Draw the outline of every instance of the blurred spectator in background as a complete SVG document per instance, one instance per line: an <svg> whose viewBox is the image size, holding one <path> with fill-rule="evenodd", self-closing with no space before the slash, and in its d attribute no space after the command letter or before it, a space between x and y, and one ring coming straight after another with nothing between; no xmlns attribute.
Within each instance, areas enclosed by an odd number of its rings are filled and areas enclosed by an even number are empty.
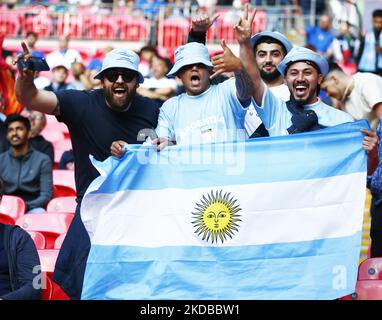
<svg viewBox="0 0 382 320"><path fill-rule="evenodd" d="M95 89L102 88L102 84L100 80L96 79L94 79L94 76L100 71L102 66L102 62L107 53L108 53L114 49L110 46L106 46L105 48L101 49L97 49L97 52L88 64L86 74L88 79L91 84L93 89Z"/></svg>
<svg viewBox="0 0 382 320"><path fill-rule="evenodd" d="M74 154L72 149L64 152L62 155L58 165L58 169L65 170L74 170Z"/></svg>
<svg viewBox="0 0 382 320"><path fill-rule="evenodd" d="M309 26L305 28L306 44L314 46L319 54L323 55L327 58L331 58L332 54L331 44L332 44L334 37L330 29L331 25L331 19L328 15L323 15L319 21L319 26Z"/></svg>
<svg viewBox="0 0 382 320"><path fill-rule="evenodd" d="M382 76L382 33L381 35L382 27L382 9L378 9L373 11L372 18L372 22L373 28L361 39L360 54L359 56L358 71L365 72L371 72Z"/></svg>
<svg viewBox="0 0 382 320"><path fill-rule="evenodd" d="M36 150L48 155L51 160L52 164L54 163L54 151L53 146L51 142L46 140L41 134L42 130L46 127L47 120L45 114L37 111L31 110L28 115L28 118L31 124L31 135L29 141L29 145Z"/></svg>
<svg viewBox="0 0 382 320"><path fill-rule="evenodd" d="M145 17L151 20L155 20L158 14L161 5L162 5L166 2L163 0L136 0L135 3L136 7L138 7Z"/></svg>
<svg viewBox="0 0 382 320"><path fill-rule="evenodd" d="M5 187L4 194L19 196L26 202L27 208L27 213L39 213L44 212L47 204L52 197L53 190L52 173L52 163L48 156L30 147L29 140L31 127L29 119L17 114L7 116L5 123L7 131L7 139L11 147L7 151L0 154L0 177L4 182Z"/></svg>
<svg viewBox="0 0 382 320"><path fill-rule="evenodd" d="M326 0L316 0L315 3L315 7L312 7L312 1L310 0L298 0L298 3L302 9L304 17L308 17L311 13L314 13L316 18L323 14L326 10ZM307 19L305 22L306 25L310 25L310 19ZM317 19L315 22L314 20L314 25L318 24L317 23Z"/></svg>
<svg viewBox="0 0 382 320"><path fill-rule="evenodd" d="M81 63L80 62L76 62L72 64L72 74L74 78L74 81L70 84L77 90L91 90L93 86L91 82L88 77L85 66Z"/></svg>
<svg viewBox="0 0 382 320"><path fill-rule="evenodd" d="M140 61L139 67L139 71L143 76L144 77L150 77L152 76L151 71L151 66L154 56L158 56L158 53L156 48L152 46L148 45L145 46L140 49L139 53Z"/></svg>
<svg viewBox="0 0 382 320"><path fill-rule="evenodd" d="M13 74L8 63L4 60L2 56L0 56L0 113L3 113L5 115L15 113L20 113L23 107L17 100L15 95L14 88L14 83L15 83L14 79ZM4 36L0 36L0 50L2 50L4 38Z"/></svg>
<svg viewBox="0 0 382 320"><path fill-rule="evenodd" d="M44 88L46 90L56 92L61 90L74 89L73 85L69 83L65 83L68 76L69 71L63 62L56 62L56 64L51 66L52 74L52 79L50 84Z"/></svg>
<svg viewBox="0 0 382 320"><path fill-rule="evenodd" d="M156 100L160 105L169 98L173 96L176 91L177 87L177 83L174 79L170 79L165 76L171 68L172 65L169 59L160 57L154 57L152 61L152 65L151 69L152 77L148 78L145 78L144 82L137 90L138 94L148 98Z"/></svg>
<svg viewBox="0 0 382 320"><path fill-rule="evenodd" d="M101 70L102 66L102 62L107 53L113 50L113 47L109 46L107 46L102 49L98 48L95 55L94 55L87 66L87 70L93 70L97 71L97 73Z"/></svg>
<svg viewBox="0 0 382 320"><path fill-rule="evenodd" d="M342 23L346 21L348 24L349 33L357 38L361 35L362 27L362 16L357 4L357 0L328 0L328 8L327 12L332 19L332 29L333 33L337 35L341 33Z"/></svg>
<svg viewBox="0 0 382 320"><path fill-rule="evenodd" d="M63 61L65 67L69 70L73 62L82 62L82 59L80 53L75 49L69 49L69 40L70 40L68 35L65 36L61 36L59 39L59 50L51 52L52 53L48 54L46 59L48 63L49 66L54 65L59 61Z"/></svg>
<svg viewBox="0 0 382 320"><path fill-rule="evenodd" d="M38 35L36 32L30 31L26 34L25 42L32 56L43 57L45 57L45 55L43 52L36 50L35 46L37 41L38 41ZM21 53L21 51L18 51L17 54Z"/></svg>
<svg viewBox="0 0 382 320"><path fill-rule="evenodd" d="M356 58L357 57L360 43L359 39L350 33L349 24L347 21L342 21L340 28L340 32L338 36L334 39L332 44L333 54L334 61L343 65L355 64Z"/></svg>
<svg viewBox="0 0 382 320"><path fill-rule="evenodd" d="M42 75L41 76L41 72L35 71L35 77L34 82L35 86L39 89L42 89L50 85L51 81L46 77Z"/></svg>

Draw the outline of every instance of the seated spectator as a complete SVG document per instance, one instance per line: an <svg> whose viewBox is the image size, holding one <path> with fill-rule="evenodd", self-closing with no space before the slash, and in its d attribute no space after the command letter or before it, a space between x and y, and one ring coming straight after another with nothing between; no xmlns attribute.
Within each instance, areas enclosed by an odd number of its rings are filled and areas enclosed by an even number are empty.
<svg viewBox="0 0 382 320"><path fill-rule="evenodd" d="M152 61L155 56L158 56L158 53L155 47L148 45L143 47L142 47L139 53L140 60L139 67L139 71L143 76L144 77L151 77L151 65Z"/></svg>
<svg viewBox="0 0 382 320"><path fill-rule="evenodd" d="M351 64L349 63L355 64L355 60L359 48L360 42L355 36L350 33L349 24L346 20L340 24L340 33L333 41L332 45L334 57L335 62L343 64Z"/></svg>
<svg viewBox="0 0 382 320"><path fill-rule="evenodd" d="M37 33L33 31L29 31L26 35L25 42L32 56L41 57L45 57L45 55L43 52L36 50L35 46L37 41L38 41L38 35ZM18 51L17 54L23 53L22 52L22 51Z"/></svg>
<svg viewBox="0 0 382 320"><path fill-rule="evenodd" d="M69 36L61 36L59 39L59 50L51 52L52 53L48 54L46 59L49 66L56 64L57 61L63 61L64 66L69 70L71 66L74 62L82 62L82 59L80 53L75 49L69 49Z"/></svg>
<svg viewBox="0 0 382 320"><path fill-rule="evenodd" d="M334 37L330 29L331 25L331 20L329 16L323 15L320 19L319 26L306 27L305 32L306 38L306 42L308 45L312 45L316 48L317 52L327 58L331 58L333 54L332 50L331 45L333 41Z"/></svg>
<svg viewBox="0 0 382 320"><path fill-rule="evenodd" d="M41 300L41 279L41 268L38 253L33 241L27 232L18 226L0 223L0 300ZM0 178L0 204L4 189L3 181Z"/></svg>
<svg viewBox="0 0 382 320"><path fill-rule="evenodd" d="M169 59L158 57L154 57L152 63L151 72L153 76L149 78L145 78L144 82L137 90L138 93L143 96L151 99L155 99L160 105L169 98L173 96L177 89L177 83L174 79L170 79L165 76L171 68L171 63Z"/></svg>
<svg viewBox="0 0 382 320"><path fill-rule="evenodd" d="M82 63L78 62L74 62L71 67L74 80L71 84L76 90L90 90L94 87L93 86L88 77L85 66Z"/></svg>
<svg viewBox="0 0 382 320"><path fill-rule="evenodd" d="M65 170L74 170L74 154L72 149L64 152L62 155L58 165L58 169Z"/></svg>
<svg viewBox="0 0 382 320"><path fill-rule="evenodd" d="M70 89L74 89L74 86L70 83L66 83L66 79L68 78L69 72L68 68L67 68L63 62L56 62L55 64L51 65L52 73L52 80L50 84L44 88L46 90L56 92L62 90Z"/></svg>
<svg viewBox="0 0 382 320"><path fill-rule="evenodd" d="M47 204L52 197L53 188L52 175L52 163L48 156L36 150L29 146L29 138L31 134L31 126L28 119L18 114L14 114L8 116L5 122L7 132L6 136L8 141L11 146L9 150L0 154L0 177L4 182L5 190L5 194L19 196L26 202L27 208L27 213L33 213L44 212Z"/></svg>
<svg viewBox="0 0 382 320"><path fill-rule="evenodd" d="M53 144L49 141L48 141L40 134L45 127L47 122L45 114L34 110L29 113L28 117L30 121L31 125L31 136L29 140L29 145L36 150L48 155L53 164L54 162L54 153Z"/></svg>

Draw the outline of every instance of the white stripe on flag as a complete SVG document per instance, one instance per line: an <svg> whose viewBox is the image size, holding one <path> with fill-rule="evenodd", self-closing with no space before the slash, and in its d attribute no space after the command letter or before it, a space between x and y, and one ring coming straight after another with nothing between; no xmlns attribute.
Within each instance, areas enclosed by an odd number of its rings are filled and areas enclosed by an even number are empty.
<svg viewBox="0 0 382 320"><path fill-rule="evenodd" d="M366 173L362 172L322 179L292 181L193 189L133 190L120 191L113 194L88 194L83 201L81 217L90 235L92 245L110 245L148 247L177 246L212 246L209 242L203 241L194 233L195 229L191 223L194 219L191 213L195 211L195 205L212 190L217 191L230 192L242 210L237 214L240 214L239 231L222 243L218 242L218 246L255 245L273 243L293 242L349 236L361 230L362 226Z"/></svg>

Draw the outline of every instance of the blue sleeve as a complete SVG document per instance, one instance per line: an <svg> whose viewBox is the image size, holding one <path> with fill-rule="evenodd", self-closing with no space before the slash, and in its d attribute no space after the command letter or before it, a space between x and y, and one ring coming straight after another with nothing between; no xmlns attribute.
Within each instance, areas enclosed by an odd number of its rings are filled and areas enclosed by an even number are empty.
<svg viewBox="0 0 382 320"><path fill-rule="evenodd" d="M262 105L260 106L257 105L254 99L252 99L254 105L259 116L267 129L274 127L276 123L279 119L281 117L280 113L285 107L285 102L284 102L273 94L268 88L265 88L263 95L262 101Z"/></svg>
<svg viewBox="0 0 382 320"><path fill-rule="evenodd" d="M40 300L42 291L41 288L41 270L39 256L33 241L27 232L20 228L14 230L12 237L16 238L17 262L16 278L19 285L18 289L7 294L1 297L5 300Z"/></svg>
<svg viewBox="0 0 382 320"><path fill-rule="evenodd" d="M232 111L235 117L239 119L244 121L245 113L246 115L247 108L250 104L249 100L241 102L238 98L237 95L236 82L235 78L232 78L227 80L220 84L218 85L221 86L221 94L225 96L227 98L228 102L232 109Z"/></svg>
<svg viewBox="0 0 382 320"><path fill-rule="evenodd" d="M170 141L175 141L174 122L174 112L175 106L173 102L177 99L179 98L175 97L168 100L163 104L161 108L159 113L158 122L157 126L155 130L157 134L158 137L162 137L167 139Z"/></svg>

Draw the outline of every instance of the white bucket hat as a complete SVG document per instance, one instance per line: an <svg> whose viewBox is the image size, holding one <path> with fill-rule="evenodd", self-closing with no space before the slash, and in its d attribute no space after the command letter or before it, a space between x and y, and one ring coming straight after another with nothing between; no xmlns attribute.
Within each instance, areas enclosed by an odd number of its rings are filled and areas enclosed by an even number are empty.
<svg viewBox="0 0 382 320"><path fill-rule="evenodd" d="M112 68L125 68L137 72L139 76L139 83L143 83L144 79L142 74L138 71L138 67L140 62L139 56L135 53L128 49L118 48L109 52L105 57L102 64L102 69L93 77L96 79L102 79L103 74L105 70Z"/></svg>
<svg viewBox="0 0 382 320"><path fill-rule="evenodd" d="M201 43L191 42L177 48L174 54L175 62L172 68L167 75L169 76L174 75L183 67L189 65L202 63L208 67L212 68L213 66L211 62L209 53L207 47Z"/></svg>

